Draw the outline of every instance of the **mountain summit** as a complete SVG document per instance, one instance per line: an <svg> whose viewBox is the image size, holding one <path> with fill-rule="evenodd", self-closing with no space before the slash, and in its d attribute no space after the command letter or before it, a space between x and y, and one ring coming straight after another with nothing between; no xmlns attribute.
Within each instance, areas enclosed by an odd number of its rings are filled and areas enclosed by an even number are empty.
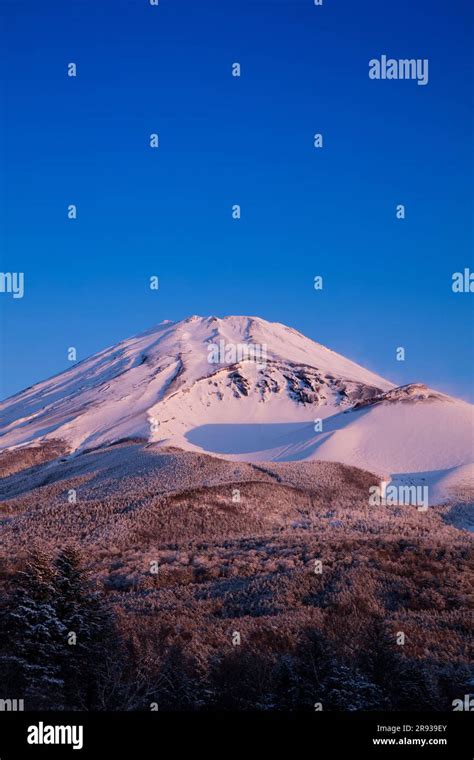
<svg viewBox="0 0 474 760"><path fill-rule="evenodd" d="M72 453L137 437L152 442L197 451L206 451L229 459L268 460L325 459L389 473L452 468L472 462L472 406L416 384L397 389L393 384L281 323L271 323L258 317L230 316L225 318L192 316L179 322L166 322L100 352L52 378L31 387L0 404L0 450L58 440Z"/></svg>

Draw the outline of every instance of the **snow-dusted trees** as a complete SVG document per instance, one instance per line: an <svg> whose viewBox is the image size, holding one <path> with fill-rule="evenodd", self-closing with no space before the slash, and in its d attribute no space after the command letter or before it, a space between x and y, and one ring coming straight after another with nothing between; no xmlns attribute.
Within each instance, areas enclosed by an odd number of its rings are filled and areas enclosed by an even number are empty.
<svg viewBox="0 0 474 760"><path fill-rule="evenodd" d="M27 709L100 709L105 707L103 683L108 657L119 658L119 645L110 615L91 588L80 565L80 556L75 548L64 548L55 559L39 549L32 552L23 570L17 573L11 585L11 591L0 601L0 681L3 698L23 698Z"/></svg>
<svg viewBox="0 0 474 760"><path fill-rule="evenodd" d="M63 682L58 661L55 655L66 638L66 629L57 616L54 603L56 594L54 572L50 559L44 552L36 551L30 558L23 570L17 573L11 594L1 602L0 615L0 680L3 698L24 699L26 709L60 709L63 705Z"/></svg>

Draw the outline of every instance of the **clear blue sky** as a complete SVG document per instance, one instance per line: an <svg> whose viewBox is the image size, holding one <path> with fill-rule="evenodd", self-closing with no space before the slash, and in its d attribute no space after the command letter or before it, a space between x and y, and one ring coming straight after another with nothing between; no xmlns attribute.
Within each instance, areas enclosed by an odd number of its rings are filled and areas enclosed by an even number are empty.
<svg viewBox="0 0 474 760"><path fill-rule="evenodd" d="M464 398L474 399L472 295L451 293L451 274L473 264L473 66L472 59L473 5L471 0L327 0L318 8L309 0L161 0L158 8L145 0L0 0L1 125L0 130L0 270L25 272L25 298L0 294L1 398L68 367L66 348L75 345L80 359L165 319L180 319L191 314L250 314L285 323L400 384L418 380ZM423 88L412 81L371 81L367 61L384 53L395 58L429 58L429 84ZM78 219L70 222L65 214L69 203L77 203ZM147 282L152 274L160 276L160 291L150 291ZM324 133L324 149L313 149L313 133ZM159 150L148 148L151 132L160 133ZM395 219L396 204L406 204L406 220ZM77 63L77 79L66 77L67 63ZM314 291L313 277L324 275L324 291ZM406 347L406 362L395 361L396 346ZM232 221L231 205L242 206L242 220ZM231 63L241 62L241 79L231 77Z"/></svg>

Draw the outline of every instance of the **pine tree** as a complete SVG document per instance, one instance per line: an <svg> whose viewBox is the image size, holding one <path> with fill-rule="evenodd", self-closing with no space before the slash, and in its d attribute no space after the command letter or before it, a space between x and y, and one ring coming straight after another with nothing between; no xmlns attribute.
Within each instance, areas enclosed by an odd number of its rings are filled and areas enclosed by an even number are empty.
<svg viewBox="0 0 474 760"><path fill-rule="evenodd" d="M55 563L55 577L56 611L65 631L64 641L58 656L65 685L66 702L80 709L99 709L103 706L103 677L108 658L120 657L120 643L116 634L111 614L104 606L98 593L94 592L81 565L81 556L75 547L67 547L60 552Z"/></svg>
<svg viewBox="0 0 474 760"><path fill-rule="evenodd" d="M3 698L24 698L26 709L103 709L107 707L107 676L113 669L110 665L111 659L120 658L120 646L111 615L101 602L99 595L92 590L81 566L80 555L75 548L69 547L62 550L55 560L47 553L37 550L31 553L24 570L18 573L12 583L13 591L0 604L0 680Z"/></svg>
<svg viewBox="0 0 474 760"><path fill-rule="evenodd" d="M55 656L65 635L65 627L57 617L54 602L54 574L50 558L46 553L36 550L30 554L24 570L18 573L15 579L13 592L2 604L0 610L0 680L4 698L24 698L26 709L61 709L63 705L64 682L62 678L60 664Z"/></svg>

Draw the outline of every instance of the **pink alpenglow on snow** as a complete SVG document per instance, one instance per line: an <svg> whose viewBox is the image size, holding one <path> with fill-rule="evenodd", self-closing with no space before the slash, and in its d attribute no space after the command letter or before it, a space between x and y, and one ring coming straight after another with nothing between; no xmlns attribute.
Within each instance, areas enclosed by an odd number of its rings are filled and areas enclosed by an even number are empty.
<svg viewBox="0 0 474 760"><path fill-rule="evenodd" d="M0 403L0 450L60 439L72 454L127 438L137 438L198 452L207 452L222 458L247 461L325 460L339 462L398 478L417 473L431 473L431 481L440 483L441 473L451 472L449 483L473 461L474 419L472 405L417 384L396 388L394 384L286 326L255 317L231 316L223 318L194 316L178 322L166 322L100 352L65 371Z"/></svg>

